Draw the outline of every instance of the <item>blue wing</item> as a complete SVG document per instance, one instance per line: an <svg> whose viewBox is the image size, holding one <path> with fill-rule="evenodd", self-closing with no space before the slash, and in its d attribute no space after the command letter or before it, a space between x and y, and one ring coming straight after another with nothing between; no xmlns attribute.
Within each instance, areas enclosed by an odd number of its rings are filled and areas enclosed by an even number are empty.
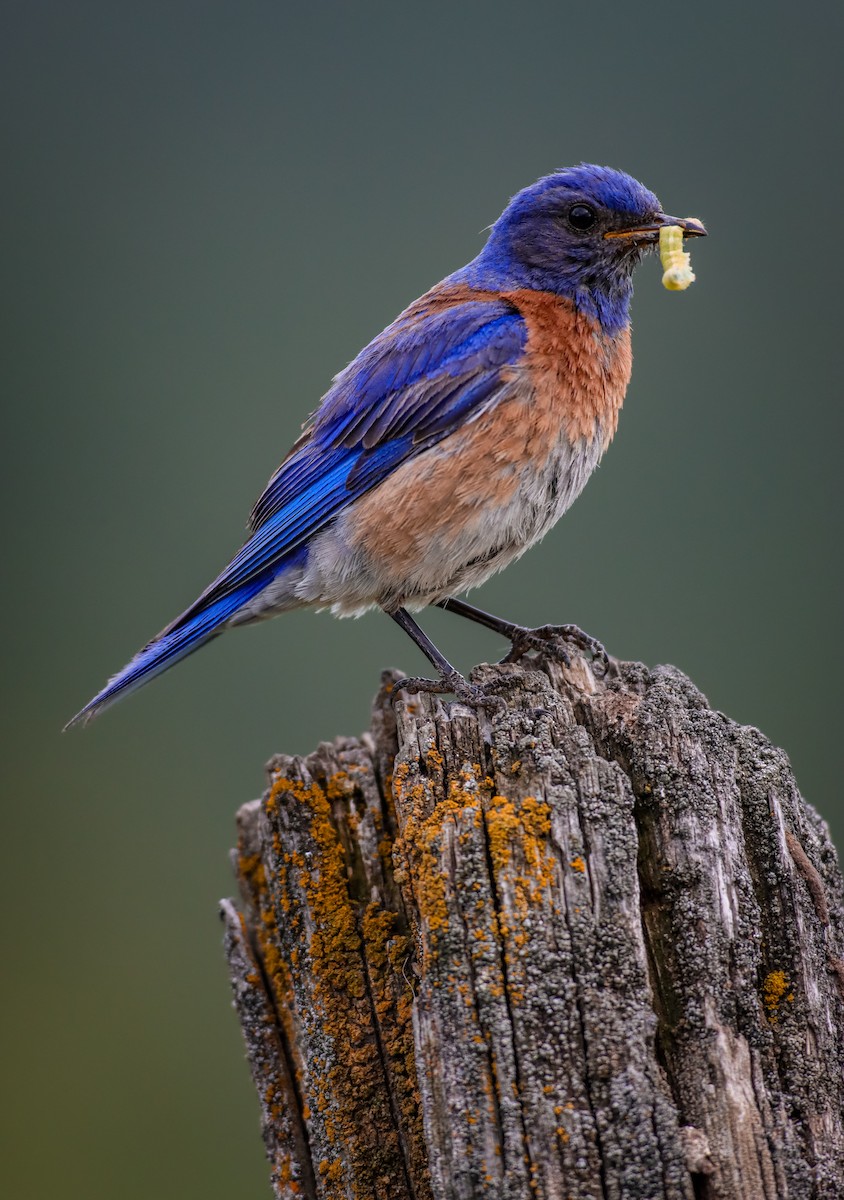
<svg viewBox="0 0 844 1200"><path fill-rule="evenodd" d="M311 465L300 452L312 447L319 456L344 448L355 451L359 465L356 474L368 475L365 466L373 451L398 441L398 461L456 428L473 409L479 411L499 387L501 368L517 360L525 344L526 331L522 317L505 301L467 301L420 320L401 318L371 343L336 378L317 411L306 434L275 473L253 509L250 524L255 530L298 494L303 473L309 475ZM376 468L370 487L397 465L392 460L381 475Z"/></svg>
<svg viewBox="0 0 844 1200"><path fill-rule="evenodd" d="M376 339L337 377L313 419L310 428L271 479L249 518L254 533L196 604L204 604L259 576L272 575L282 560L347 505L388 476L402 462L443 437L490 403L500 388L502 368L518 360L527 337L522 317L504 301L466 302L409 325L400 320ZM179 621L197 609L194 605Z"/></svg>
<svg viewBox="0 0 844 1200"><path fill-rule="evenodd" d="M519 359L528 336L521 316L505 300L466 300L427 314L412 308L366 347L334 381L307 429L270 480L249 518L253 533L228 566L184 613L152 640L69 724L87 720L120 696L136 688L203 645L220 631L228 620L286 567L302 560L307 540L349 503L378 484L402 462L430 446L493 403L502 386L502 370Z"/></svg>

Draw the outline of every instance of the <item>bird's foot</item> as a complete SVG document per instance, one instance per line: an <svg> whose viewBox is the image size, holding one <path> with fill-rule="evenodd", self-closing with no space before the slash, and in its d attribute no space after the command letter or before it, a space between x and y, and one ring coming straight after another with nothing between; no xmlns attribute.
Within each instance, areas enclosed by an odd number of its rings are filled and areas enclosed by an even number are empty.
<svg viewBox="0 0 844 1200"><path fill-rule="evenodd" d="M494 693L510 685L511 681L499 679L493 680L483 686L471 683L460 673L456 670L443 674L438 680L421 677L408 677L397 680L393 686L392 693L394 698L400 690L413 693L444 694L452 694L460 701L474 707L503 707L504 701Z"/></svg>
<svg viewBox="0 0 844 1200"><path fill-rule="evenodd" d="M519 627L511 637L512 643L510 651L501 661L508 664L517 661L527 652L537 652L540 656L558 658L567 666L572 665L567 646L573 646L591 655L593 667L597 667L599 675L605 675L609 667L609 657L601 642L587 634L575 625L546 625L534 628Z"/></svg>

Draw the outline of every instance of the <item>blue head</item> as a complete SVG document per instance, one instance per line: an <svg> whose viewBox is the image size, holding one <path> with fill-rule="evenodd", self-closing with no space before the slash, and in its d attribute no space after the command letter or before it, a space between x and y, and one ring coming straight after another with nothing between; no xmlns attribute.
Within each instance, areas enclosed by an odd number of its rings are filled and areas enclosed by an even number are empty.
<svg viewBox="0 0 844 1200"><path fill-rule="evenodd" d="M581 309L597 319L609 334L627 324L632 293L632 271L645 252L656 245L661 224L682 224L687 234L703 234L703 226L666 216L656 196L628 174L588 163L549 174L515 195L493 227L482 253L455 277L476 287L525 288L554 292L568 297Z"/></svg>

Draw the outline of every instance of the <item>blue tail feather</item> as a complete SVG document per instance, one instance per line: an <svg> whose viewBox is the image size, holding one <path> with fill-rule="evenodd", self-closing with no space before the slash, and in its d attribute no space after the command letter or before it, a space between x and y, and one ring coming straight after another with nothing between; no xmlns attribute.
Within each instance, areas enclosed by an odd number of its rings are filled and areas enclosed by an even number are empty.
<svg viewBox="0 0 844 1200"><path fill-rule="evenodd" d="M222 631L222 627L233 614L266 586L267 578L263 577L245 584L211 603L184 622L177 624L145 646L106 686L68 722L64 729L86 723L121 697L135 690L205 644Z"/></svg>

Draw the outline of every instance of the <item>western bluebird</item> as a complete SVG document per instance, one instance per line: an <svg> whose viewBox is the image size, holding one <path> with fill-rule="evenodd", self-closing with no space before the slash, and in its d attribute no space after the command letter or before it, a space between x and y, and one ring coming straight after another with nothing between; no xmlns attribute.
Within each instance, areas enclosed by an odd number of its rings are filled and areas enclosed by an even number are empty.
<svg viewBox="0 0 844 1200"><path fill-rule="evenodd" d="M515 195L494 225L480 254L410 305L341 372L251 511L249 538L229 564L191 606L142 649L69 723L85 721L227 629L302 606L325 607L344 617L378 606L406 630L438 671L439 681L412 680L412 686L475 698L474 690L425 635L409 613L436 604L507 636L517 650L570 640L601 656L604 648L571 625L529 630L478 610L452 595L476 587L539 541L578 496L614 434L631 370L629 313L633 270L665 225L679 225L687 236L705 234L699 222L665 216L657 197L626 173L584 163L546 176Z"/></svg>

